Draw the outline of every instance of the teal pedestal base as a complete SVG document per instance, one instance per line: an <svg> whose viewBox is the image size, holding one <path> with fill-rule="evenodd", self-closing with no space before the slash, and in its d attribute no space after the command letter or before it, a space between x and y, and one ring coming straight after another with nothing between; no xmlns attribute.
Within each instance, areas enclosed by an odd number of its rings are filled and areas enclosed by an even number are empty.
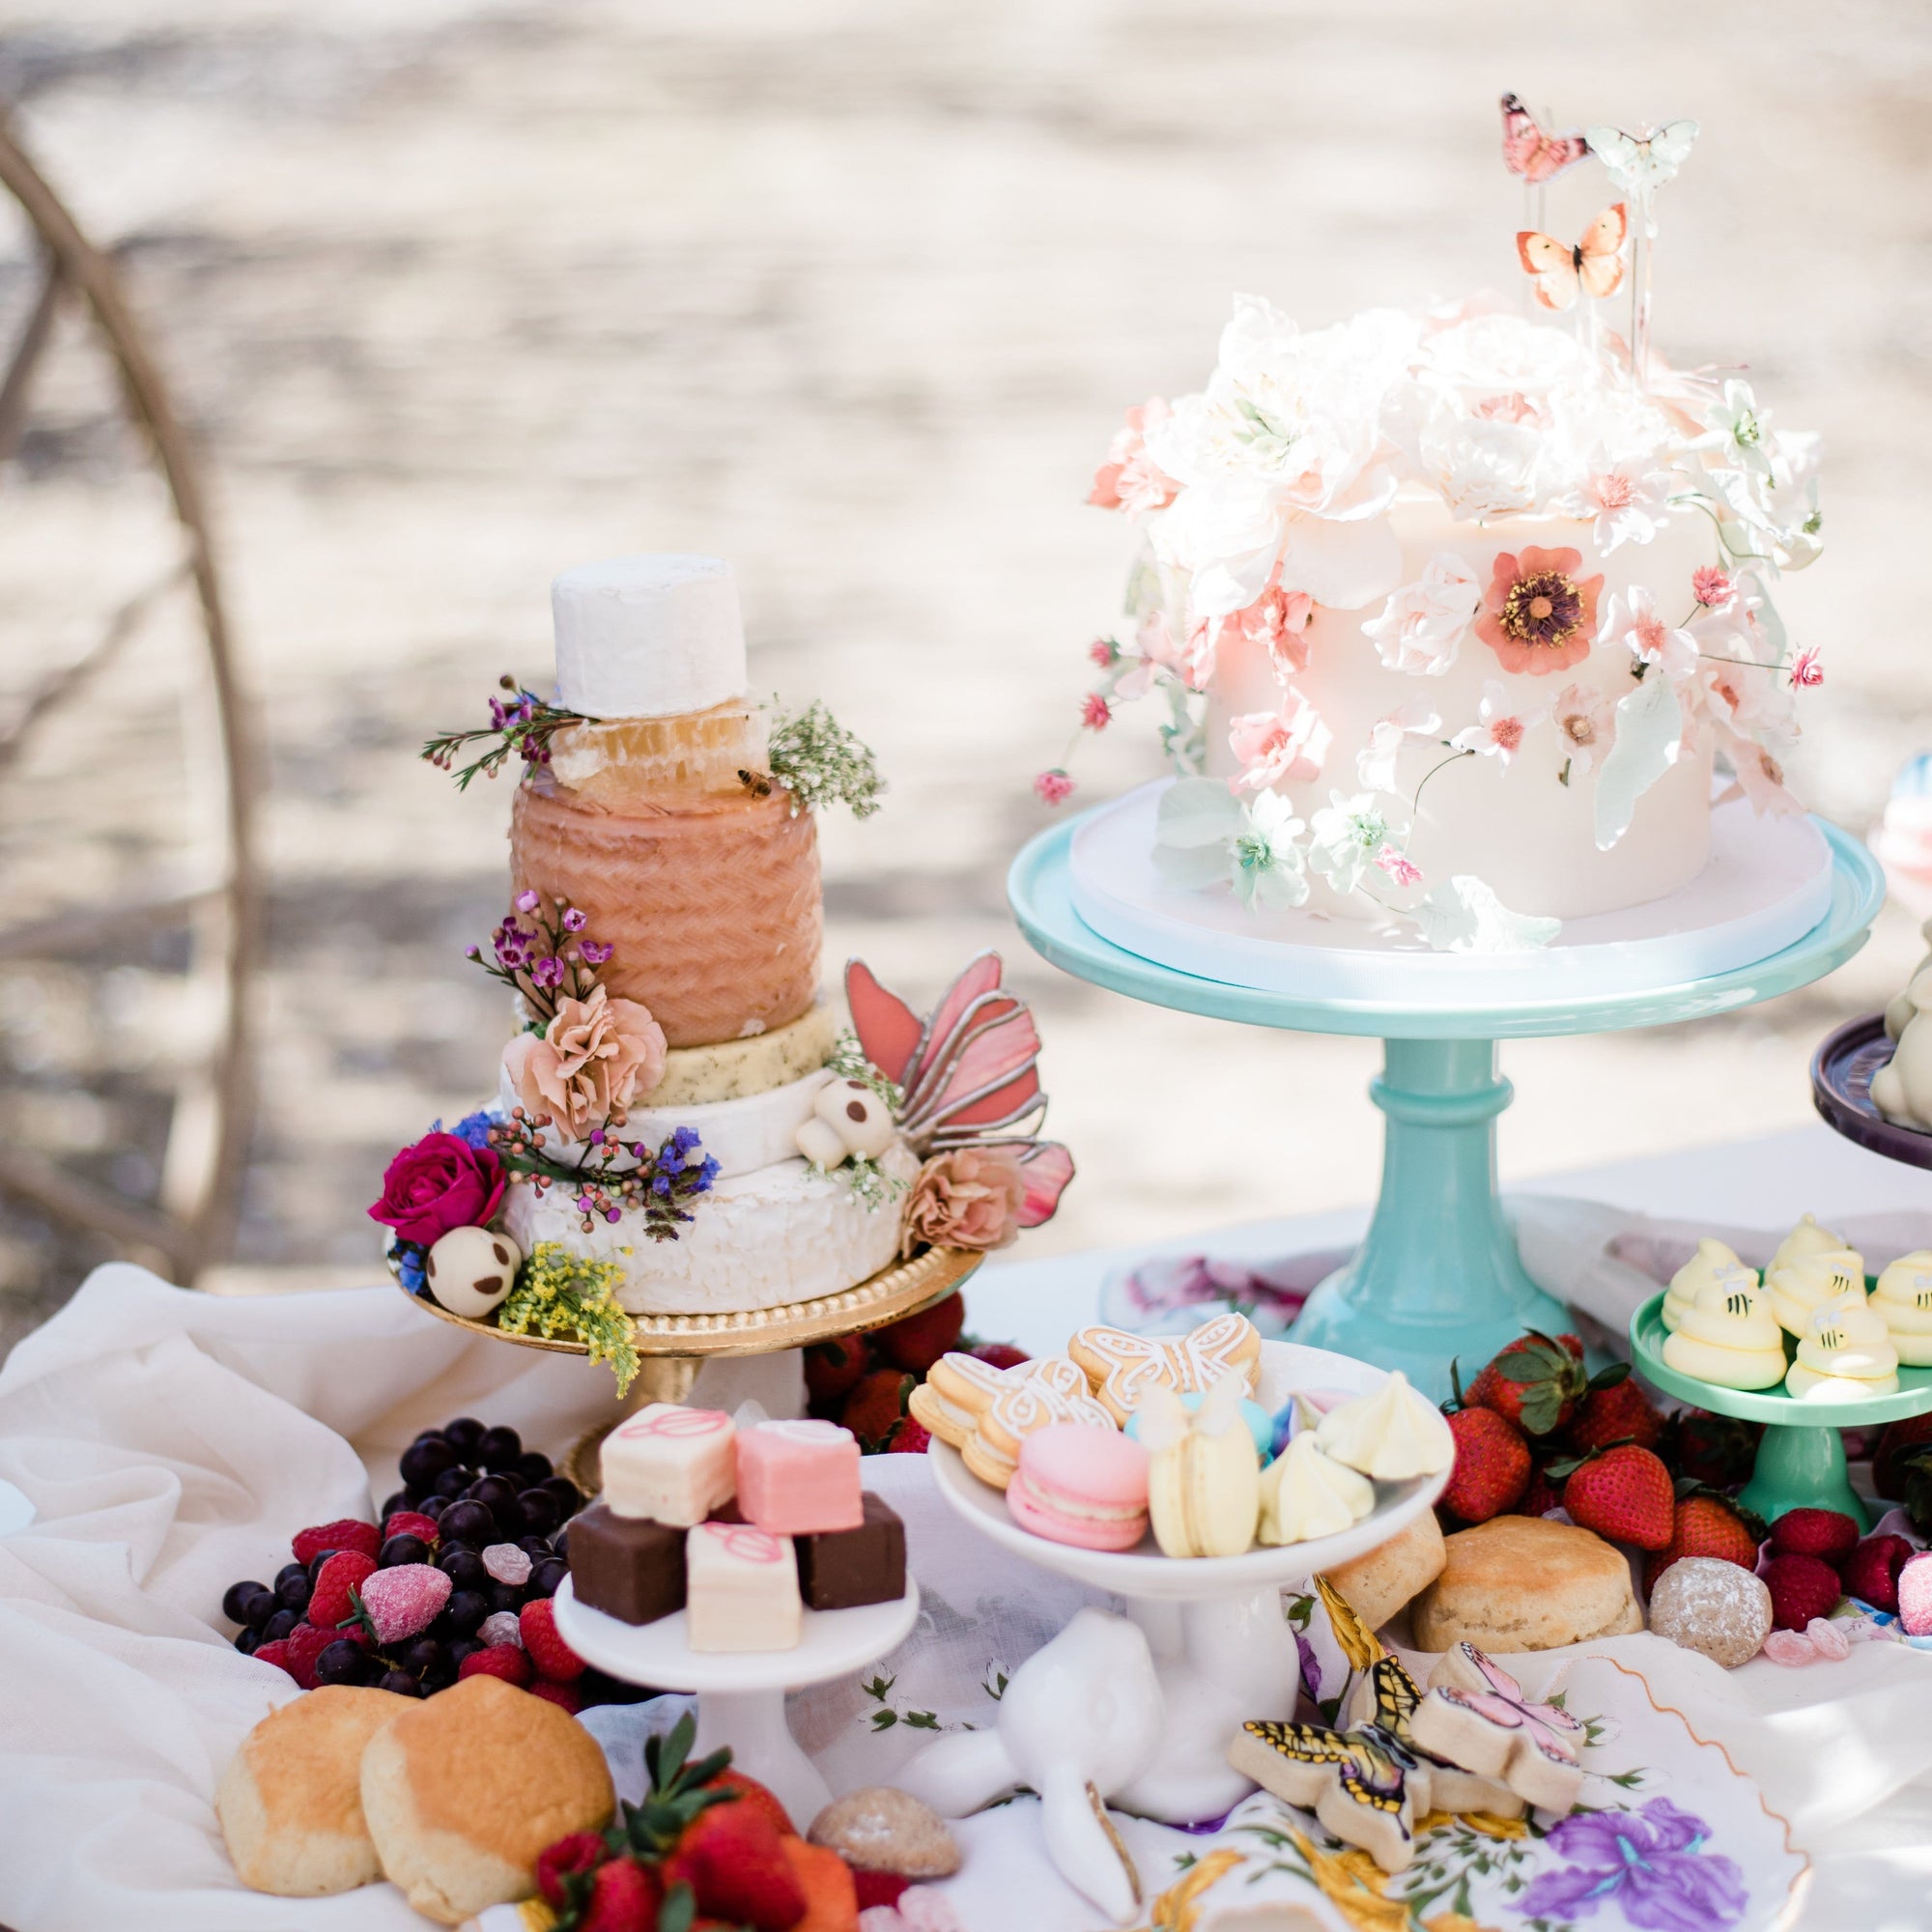
<svg viewBox="0 0 1932 1932"><path fill-rule="evenodd" d="M1771 1524L1791 1509L1808 1507L1838 1511L1868 1530L1875 1520L1871 1509L1849 1484L1842 1437L1837 1427L1768 1426L1760 1442L1752 1477L1740 1493L1740 1499Z"/></svg>

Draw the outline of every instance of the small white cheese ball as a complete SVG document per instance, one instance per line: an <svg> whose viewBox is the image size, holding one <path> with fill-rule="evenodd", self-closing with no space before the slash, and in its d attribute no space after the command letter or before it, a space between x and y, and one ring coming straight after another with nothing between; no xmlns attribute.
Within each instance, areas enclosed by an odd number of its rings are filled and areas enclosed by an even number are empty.
<svg viewBox="0 0 1932 1932"><path fill-rule="evenodd" d="M487 1317L505 1299L513 1287L523 1257L515 1241L507 1235L473 1226L453 1229L436 1241L425 1262L425 1275L431 1293L440 1304L453 1314L477 1321Z"/></svg>

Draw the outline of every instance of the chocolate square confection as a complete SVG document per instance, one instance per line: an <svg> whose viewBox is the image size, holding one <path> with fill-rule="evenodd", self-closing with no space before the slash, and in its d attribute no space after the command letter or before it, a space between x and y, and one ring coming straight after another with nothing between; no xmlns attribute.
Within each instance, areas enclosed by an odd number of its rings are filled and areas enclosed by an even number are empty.
<svg viewBox="0 0 1932 1932"><path fill-rule="evenodd" d="M864 1521L858 1528L798 1535L794 1538L801 1590L806 1606L817 1610L837 1609L896 1600L904 1594L906 1568L904 1526L897 1513L869 1491L863 1495ZM577 1533L574 1524L571 1533L573 1551Z"/></svg>
<svg viewBox="0 0 1932 1932"><path fill-rule="evenodd" d="M648 1519L622 1517L600 1502L580 1513L569 1524L568 1555L575 1597L580 1602L634 1626L653 1622L683 1608L686 1603L685 1531Z"/></svg>

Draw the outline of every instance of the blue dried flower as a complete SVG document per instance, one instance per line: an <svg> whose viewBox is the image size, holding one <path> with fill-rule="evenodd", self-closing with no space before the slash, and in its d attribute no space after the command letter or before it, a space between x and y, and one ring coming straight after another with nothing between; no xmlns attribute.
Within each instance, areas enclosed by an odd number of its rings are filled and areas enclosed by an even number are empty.
<svg viewBox="0 0 1932 1932"><path fill-rule="evenodd" d="M472 1149L482 1149L490 1145L490 1132L498 1122L497 1118L489 1109L480 1109L460 1120L451 1131Z"/></svg>

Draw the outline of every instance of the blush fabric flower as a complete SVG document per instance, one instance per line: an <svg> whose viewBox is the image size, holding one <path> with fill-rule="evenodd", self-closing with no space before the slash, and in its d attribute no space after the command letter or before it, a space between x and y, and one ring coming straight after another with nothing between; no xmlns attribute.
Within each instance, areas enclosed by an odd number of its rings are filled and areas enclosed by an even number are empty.
<svg viewBox="0 0 1932 1932"><path fill-rule="evenodd" d="M1612 594L1605 620L1604 635L1606 641L1620 641L1646 667L1662 669L1674 683L1681 684L1696 673L1699 644L1690 632L1668 621L1652 592L1642 585L1632 585L1626 593Z"/></svg>
<svg viewBox="0 0 1932 1932"><path fill-rule="evenodd" d="M1454 665L1461 643L1484 600L1480 582L1460 556L1446 551L1433 558L1417 581L1391 593L1379 616L1363 623L1360 629L1375 644L1381 663L1389 669L1420 675L1442 675Z"/></svg>
<svg viewBox="0 0 1932 1932"><path fill-rule="evenodd" d="M381 1199L367 1209L368 1217L393 1229L400 1240L429 1247L454 1228L485 1225L498 1208L507 1179L498 1155L488 1146L477 1147L458 1134L435 1131L394 1156L384 1173Z"/></svg>
<svg viewBox="0 0 1932 1932"><path fill-rule="evenodd" d="M1440 715L1420 700L1414 700L1372 724L1368 742L1357 755L1357 780L1373 791L1395 792L1398 788L1398 762L1405 743L1408 737L1430 738L1440 732Z"/></svg>
<svg viewBox="0 0 1932 1932"><path fill-rule="evenodd" d="M1124 510L1131 519L1165 507L1174 497L1180 485L1163 473L1146 451L1146 432L1173 413L1164 399L1153 398L1140 408L1127 410L1123 426L1113 437L1106 459L1096 470L1087 502L1097 507Z"/></svg>
<svg viewBox="0 0 1932 1932"><path fill-rule="evenodd" d="M1232 790L1266 791L1277 783L1303 781L1319 777L1333 736L1313 706L1297 691L1286 690L1278 712L1240 715L1230 720L1229 746L1244 769L1229 785Z"/></svg>
<svg viewBox="0 0 1932 1932"><path fill-rule="evenodd" d="M1044 805L1057 806L1065 800L1075 789L1074 782L1064 770L1056 768L1039 773L1034 781L1035 793Z"/></svg>
<svg viewBox="0 0 1932 1932"><path fill-rule="evenodd" d="M1641 1932L1719 1932L1740 1922L1749 1899L1742 1869L1730 1858L1705 1849L1711 1833L1705 1822L1659 1796L1635 1811L1575 1812L1552 1829L1545 1844L1566 1861L1562 1868L1540 1873L1516 1904L1524 1917L1565 1920L1594 1918L1603 1905Z"/></svg>
<svg viewBox="0 0 1932 1932"><path fill-rule="evenodd" d="M1820 687L1824 681L1820 650L1815 647L1807 647L1798 652L1790 667L1789 675L1792 687L1808 689Z"/></svg>
<svg viewBox="0 0 1932 1932"><path fill-rule="evenodd" d="M1448 741L1455 749L1494 757L1506 767L1520 751L1530 727L1541 722L1548 714L1548 706L1529 708L1514 704L1498 680L1485 680L1477 724L1464 727Z"/></svg>
<svg viewBox="0 0 1932 1932"><path fill-rule="evenodd" d="M1305 634L1315 609L1314 600L1304 591L1284 591L1276 582L1253 604L1224 619L1223 632L1232 629L1248 640L1265 647L1276 681L1285 684L1290 676L1306 668L1309 660Z"/></svg>
<svg viewBox="0 0 1932 1932"><path fill-rule="evenodd" d="M1610 750L1615 738L1615 709L1599 690L1575 682L1563 690L1553 701L1550 714L1573 777L1587 775Z"/></svg>
<svg viewBox="0 0 1932 1932"><path fill-rule="evenodd" d="M924 1161L912 1186L903 1216L902 1252L909 1254L924 1244L984 1251L1006 1247L1017 1237L1027 1188L1017 1150L1006 1147L968 1147L938 1153Z"/></svg>
<svg viewBox="0 0 1932 1932"><path fill-rule="evenodd" d="M1586 480L1556 502L1564 515L1592 522L1592 536L1599 554L1607 554L1626 541L1649 543L1668 520L1669 474L1639 460L1611 461L1600 452L1593 458Z"/></svg>
<svg viewBox="0 0 1932 1932"><path fill-rule="evenodd" d="M508 1043L502 1065L519 1098L533 1115L547 1115L570 1140L581 1140L623 1111L633 1099L649 1094L663 1076L668 1049L665 1033L642 1004L611 997L598 984L586 999L562 998L542 1036L526 1033Z"/></svg>
<svg viewBox="0 0 1932 1932"><path fill-rule="evenodd" d="M1505 670L1543 675L1567 668L1588 657L1598 627L1598 598L1605 581L1602 575L1579 579L1580 553L1566 547L1548 551L1526 545L1520 554L1502 553L1495 557L1484 607L1475 621L1478 634L1495 652Z"/></svg>
<svg viewBox="0 0 1932 1932"><path fill-rule="evenodd" d="M1735 586L1730 577L1718 566L1703 566L1692 573L1692 588L1696 603L1708 610L1722 610L1730 604L1735 594Z"/></svg>
<svg viewBox="0 0 1932 1932"><path fill-rule="evenodd" d="M1081 712L1081 723L1085 728L1096 731L1103 730L1111 721L1113 715L1107 699L1098 693L1089 693L1082 701Z"/></svg>

